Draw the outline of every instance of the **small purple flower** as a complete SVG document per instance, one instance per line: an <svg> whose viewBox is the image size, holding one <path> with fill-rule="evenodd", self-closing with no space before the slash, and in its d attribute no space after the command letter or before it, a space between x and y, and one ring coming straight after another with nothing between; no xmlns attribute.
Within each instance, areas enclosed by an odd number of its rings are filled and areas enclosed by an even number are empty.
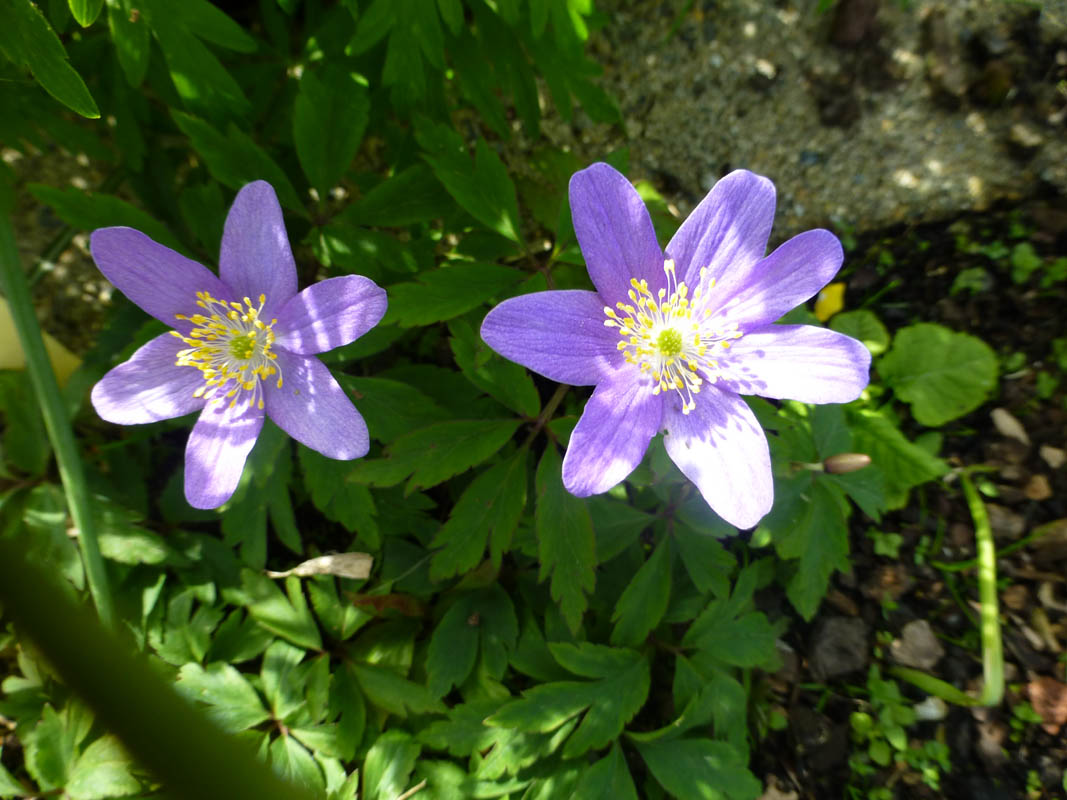
<svg viewBox="0 0 1067 800"><path fill-rule="evenodd" d="M839 403L854 400L867 385L870 354L858 340L815 326L773 324L781 315L815 295L837 272L844 256L838 239L826 230L811 230L796 236L765 257L775 206L775 188L768 179L740 169L720 180L678 230L663 253L644 204L624 175L600 162L573 175L569 188L574 227L595 290L549 291L507 299L488 314L480 330L483 338L496 352L558 382L596 387L572 435L563 464L563 485L578 497L604 492L625 478L640 462L653 435L664 429L666 452L722 518L741 529L754 526L772 507L773 484L767 439L741 394L816 403Z"/></svg>
<svg viewBox="0 0 1067 800"><path fill-rule="evenodd" d="M92 389L92 402L99 416L116 424L143 424L201 411L186 446L185 497L196 508L216 508L232 496L266 415L297 441L333 459L350 460L367 454L369 439L366 423L325 366L313 355L352 342L379 322L386 310L386 292L366 277L352 275L326 279L298 293L296 269L276 194L269 183L258 181L241 188L226 219L221 247L219 276L130 227L96 229L91 236L91 254L105 277L142 309L174 329L139 348L129 360L109 371Z"/></svg>

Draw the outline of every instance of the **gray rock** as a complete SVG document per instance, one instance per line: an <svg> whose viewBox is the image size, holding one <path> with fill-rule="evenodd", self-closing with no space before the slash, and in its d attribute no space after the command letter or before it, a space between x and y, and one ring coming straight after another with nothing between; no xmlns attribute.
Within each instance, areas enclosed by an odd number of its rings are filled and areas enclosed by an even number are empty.
<svg viewBox="0 0 1067 800"><path fill-rule="evenodd" d="M809 659L810 671L817 680L822 681L866 668L869 659L868 632L866 623L861 618L835 617L827 620L821 625L813 640Z"/></svg>

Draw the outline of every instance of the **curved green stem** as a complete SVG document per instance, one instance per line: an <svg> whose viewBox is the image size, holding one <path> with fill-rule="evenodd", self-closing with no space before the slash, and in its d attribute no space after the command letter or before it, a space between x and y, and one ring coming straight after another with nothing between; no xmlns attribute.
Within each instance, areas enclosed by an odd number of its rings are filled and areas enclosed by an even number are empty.
<svg viewBox="0 0 1067 800"><path fill-rule="evenodd" d="M65 405L45 348L40 328L35 315L27 281L20 263L10 220L3 216L0 220L0 285L7 297L12 315L25 355L27 368L53 448L72 518L77 530L89 588L100 619L106 626L111 626L113 618L112 607L107 578L96 535L95 521L79 454L74 439Z"/></svg>

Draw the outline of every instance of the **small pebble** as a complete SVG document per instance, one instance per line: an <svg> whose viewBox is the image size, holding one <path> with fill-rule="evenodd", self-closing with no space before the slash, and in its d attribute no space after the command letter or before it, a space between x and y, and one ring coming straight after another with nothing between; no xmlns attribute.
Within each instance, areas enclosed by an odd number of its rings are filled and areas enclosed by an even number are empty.
<svg viewBox="0 0 1067 800"><path fill-rule="evenodd" d="M1063 466L1067 461L1067 451L1048 445L1042 445L1039 449L1039 455L1051 468L1057 469Z"/></svg>
<svg viewBox="0 0 1067 800"><path fill-rule="evenodd" d="M1024 493L1029 500L1040 501L1048 499L1052 497L1052 490L1048 478L1042 474L1036 474L1031 477L1024 488Z"/></svg>
<svg viewBox="0 0 1067 800"><path fill-rule="evenodd" d="M1028 446L1032 443L1023 425L1010 412L1003 408L996 408L991 413L991 419L997 431L1003 436L1014 439Z"/></svg>
<svg viewBox="0 0 1067 800"><path fill-rule="evenodd" d="M1001 505L987 502L986 506L992 531L996 539L1018 539L1023 533L1026 527L1024 518L1020 515Z"/></svg>

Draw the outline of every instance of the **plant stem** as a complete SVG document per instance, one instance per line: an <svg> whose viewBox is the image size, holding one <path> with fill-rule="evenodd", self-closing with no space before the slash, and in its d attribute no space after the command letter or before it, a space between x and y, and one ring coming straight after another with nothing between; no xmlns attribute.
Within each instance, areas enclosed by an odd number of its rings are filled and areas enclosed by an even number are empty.
<svg viewBox="0 0 1067 800"><path fill-rule="evenodd" d="M27 281L21 266L10 221L7 217L0 217L0 285L7 297L12 315L25 355L27 368L55 455L72 519L77 530L89 588L100 619L107 627L112 625L113 615L108 583L96 536L95 521L80 458L71 429L66 407L45 348L40 328L35 315Z"/></svg>
<svg viewBox="0 0 1067 800"><path fill-rule="evenodd" d="M533 427L522 445L523 449L529 445L540 431L547 423L569 389L570 385L560 384L545 406L535 422Z"/></svg>

